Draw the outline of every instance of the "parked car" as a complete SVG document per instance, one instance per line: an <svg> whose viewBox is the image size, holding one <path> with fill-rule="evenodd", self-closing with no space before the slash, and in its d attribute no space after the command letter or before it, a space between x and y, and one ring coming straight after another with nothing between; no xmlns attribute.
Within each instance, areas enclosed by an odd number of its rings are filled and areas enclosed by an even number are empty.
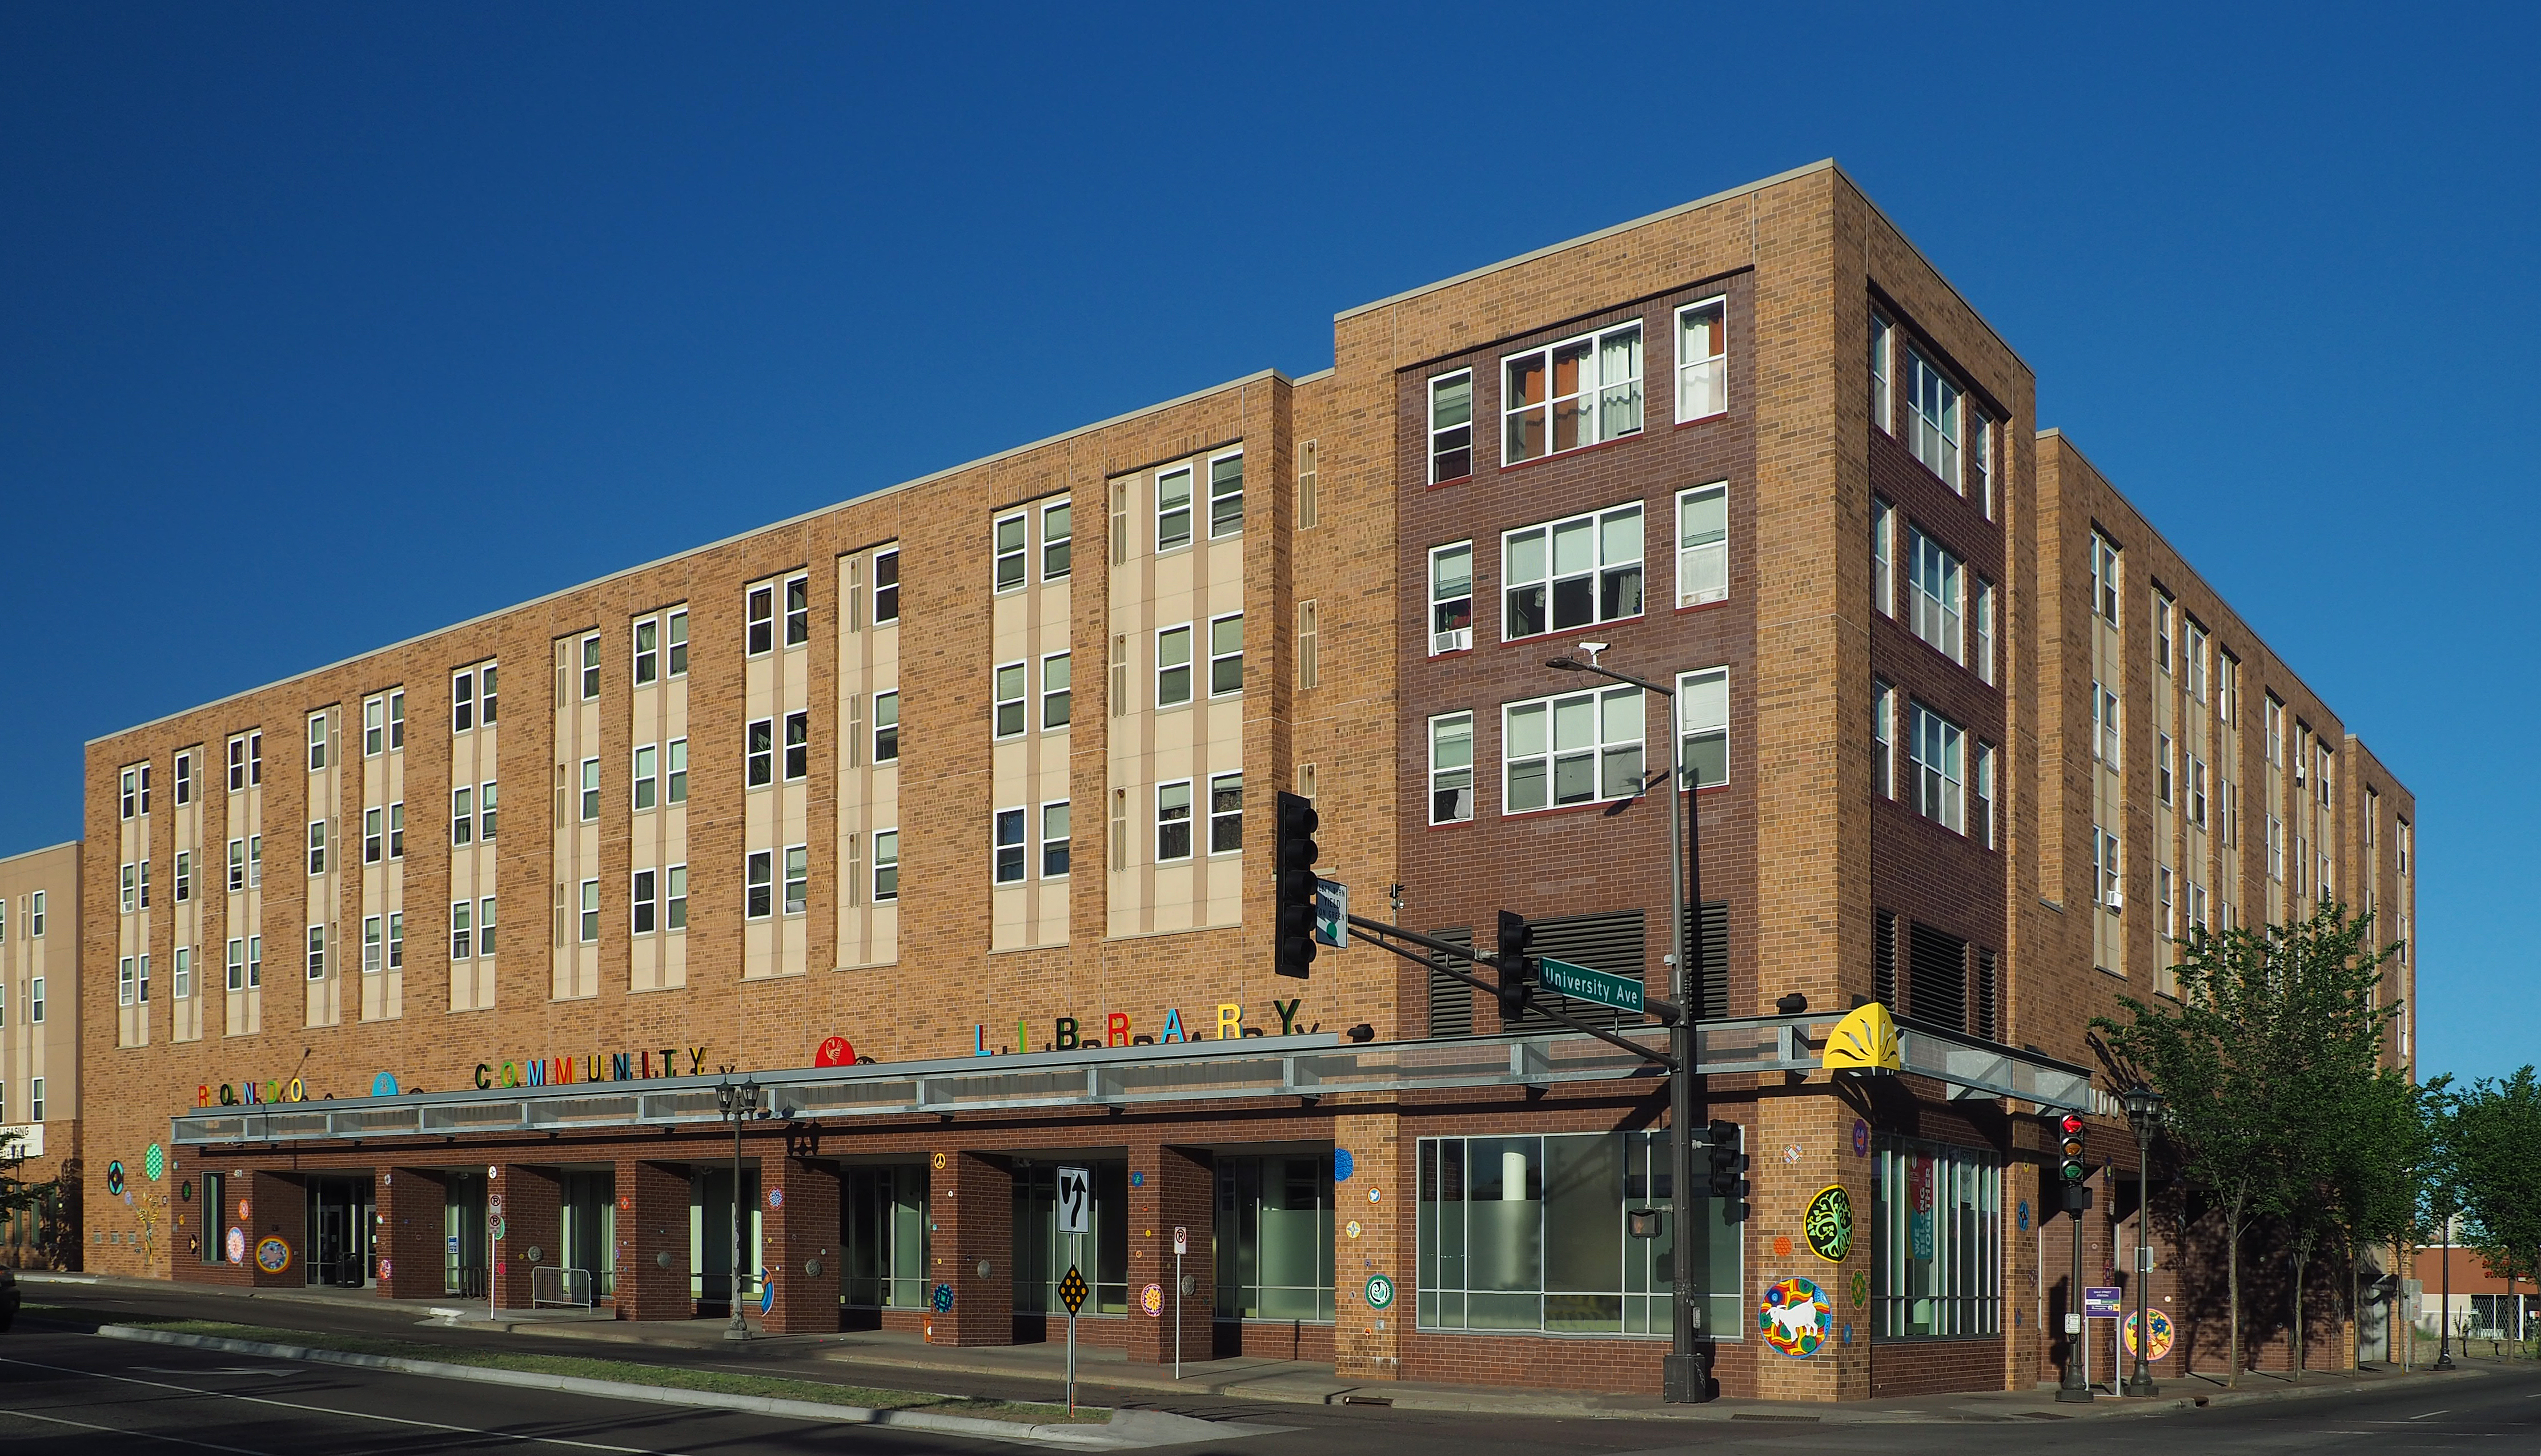
<svg viewBox="0 0 2541 1456"><path fill-rule="evenodd" d="M0 1332L6 1332L13 1323L21 1304L22 1298L14 1271L5 1266L0 1266Z"/></svg>

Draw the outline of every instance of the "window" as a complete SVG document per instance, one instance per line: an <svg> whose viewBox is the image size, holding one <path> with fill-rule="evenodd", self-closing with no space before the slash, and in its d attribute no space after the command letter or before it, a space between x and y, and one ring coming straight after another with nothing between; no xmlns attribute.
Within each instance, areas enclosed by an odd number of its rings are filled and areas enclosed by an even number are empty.
<svg viewBox="0 0 2541 1456"><path fill-rule="evenodd" d="M1880 613L1893 618L1895 614L1894 573L1895 511L1885 500L1874 497L1872 504L1872 548L1873 570L1872 592L1873 604Z"/></svg>
<svg viewBox="0 0 2541 1456"><path fill-rule="evenodd" d="M383 968L384 941L383 936L383 917L378 915L364 916L362 924L362 974L366 976L379 974Z"/></svg>
<svg viewBox="0 0 2541 1456"><path fill-rule="evenodd" d="M595 632L584 637L580 644L580 696L582 700L595 700L600 694L600 677L601 645L600 636Z"/></svg>
<svg viewBox="0 0 2541 1456"><path fill-rule="evenodd" d="M451 913L451 956L454 961L471 959L473 953L472 903L466 900L453 903Z"/></svg>
<svg viewBox="0 0 2541 1456"><path fill-rule="evenodd" d="M784 582L785 611L784 643L789 647L809 644L809 575L797 575Z"/></svg>
<svg viewBox="0 0 2541 1456"><path fill-rule="evenodd" d="M1504 760L1503 814L1509 814L1635 796L1642 791L1643 712L1639 689L1613 688L1504 705L1502 742Z"/></svg>
<svg viewBox="0 0 2541 1456"><path fill-rule="evenodd" d="M749 589L746 596L746 655L755 656L765 654L773 649L774 614L774 590L772 586L760 586Z"/></svg>
<svg viewBox="0 0 2541 1456"><path fill-rule="evenodd" d="M2187 756L2187 772L2190 819L2193 824L2202 829L2208 827L2209 807L2208 764L2193 754Z"/></svg>
<svg viewBox="0 0 2541 1456"><path fill-rule="evenodd" d="M1960 455L1961 447L1960 390L1916 349L1908 348L1908 392L1912 411L1910 447L1917 458L1953 489L1964 491Z"/></svg>
<svg viewBox="0 0 2541 1456"><path fill-rule="evenodd" d="M757 919L768 917L771 912L772 879L772 851L762 850L749 852L746 862L746 918Z"/></svg>
<svg viewBox="0 0 2541 1456"><path fill-rule="evenodd" d="M1160 553L1188 546L1192 539L1192 520L1191 516L1193 473L1191 467L1186 466L1158 473L1156 480L1156 551Z"/></svg>
<svg viewBox="0 0 2541 1456"><path fill-rule="evenodd" d="M1636 616L1641 612L1641 507L1635 504L1507 533L1502 537L1504 612L1503 641Z"/></svg>
<svg viewBox="0 0 2541 1456"><path fill-rule="evenodd" d="M388 858L394 860L402 859L405 823L405 807L402 801L394 801L388 807Z"/></svg>
<svg viewBox="0 0 2541 1456"><path fill-rule="evenodd" d="M674 865L664 870L664 927L670 931L682 931L687 927L688 874L686 865Z"/></svg>
<svg viewBox="0 0 2541 1456"><path fill-rule="evenodd" d="M1684 422L1723 413L1727 407L1727 381L1725 300L1711 299L1677 310L1677 420Z"/></svg>
<svg viewBox="0 0 2541 1456"><path fill-rule="evenodd" d="M137 868L135 864L127 862L120 866L120 911L127 914L135 912L139 910Z"/></svg>
<svg viewBox="0 0 2541 1456"><path fill-rule="evenodd" d="M29 999L31 1023L41 1024L45 1019L45 977L33 977L30 982L30 992Z"/></svg>
<svg viewBox="0 0 2541 1456"><path fill-rule="evenodd" d="M1910 625L1916 635L1956 662L1965 663L1962 563L1954 553L1910 524L1907 533L1911 587Z"/></svg>
<svg viewBox="0 0 2541 1456"><path fill-rule="evenodd" d="M479 841L491 841L496 837L497 824L497 784L491 781L481 784L479 792Z"/></svg>
<svg viewBox="0 0 2541 1456"><path fill-rule="evenodd" d="M1209 539L1216 540L1239 534L1242 528L1244 511L1243 480L1243 459L1240 451L1212 459L1209 465Z"/></svg>
<svg viewBox="0 0 2541 1456"><path fill-rule="evenodd" d="M1429 823L1433 825L1471 822L1475 808L1473 765L1473 713L1459 712L1429 719Z"/></svg>
<svg viewBox="0 0 2541 1456"><path fill-rule="evenodd" d="M1896 732L1895 690L1885 682L1875 680L1873 698L1874 793L1883 798L1895 798L1895 765L1894 747Z"/></svg>
<svg viewBox="0 0 2541 1456"><path fill-rule="evenodd" d="M248 751L248 785L258 786L261 781L261 732L250 734L247 741Z"/></svg>
<svg viewBox="0 0 2541 1456"><path fill-rule="evenodd" d="M1883 431L1894 433L1894 414L1893 362L1894 328L1888 320L1874 312L1870 318L1869 368L1871 389L1870 415L1872 423Z"/></svg>
<svg viewBox="0 0 2541 1456"><path fill-rule="evenodd" d="M119 819L126 821L133 820L137 811L137 771L128 767L121 771L119 780L118 801Z"/></svg>
<svg viewBox="0 0 2541 1456"><path fill-rule="evenodd" d="M1510 465L1638 432L1642 426L1641 327L1638 322L1503 358L1503 465Z"/></svg>
<svg viewBox="0 0 2541 1456"><path fill-rule="evenodd" d="M479 719L482 726L493 727L497 722L497 690L496 667L490 663L483 666L479 673L480 686L479 698Z"/></svg>
<svg viewBox="0 0 2541 1456"><path fill-rule="evenodd" d="M1968 411L1967 463L1969 493L1979 504L1986 519L1993 520L1995 512L1994 494L1995 425L1982 411L1971 406Z"/></svg>
<svg viewBox="0 0 2541 1456"><path fill-rule="evenodd" d="M1072 502L1062 501L1043 508L1042 580L1046 582L1069 577L1072 567Z"/></svg>
<svg viewBox="0 0 2541 1456"><path fill-rule="evenodd" d="M138 766L139 784L139 812L146 817L150 812L150 801L152 765L146 763Z"/></svg>
<svg viewBox="0 0 2541 1456"><path fill-rule="evenodd" d="M363 707L363 753L365 757L376 757L384 751L386 733L385 698L374 697L365 700ZM182 794L182 783L183 775L181 767L181 803Z"/></svg>
<svg viewBox="0 0 2541 1456"><path fill-rule="evenodd" d="M323 711L311 715L308 721L308 765L311 771L321 771L327 766L328 734L327 714ZM145 767L145 800L143 812L147 813L146 800L146 771Z"/></svg>
<svg viewBox="0 0 2541 1456"><path fill-rule="evenodd" d="M1243 799L1242 777L1240 773L1213 775L1209 781L1209 853L1214 854L1237 852L1242 848L1242 821Z"/></svg>
<svg viewBox="0 0 2541 1456"><path fill-rule="evenodd" d="M579 910L578 942L582 944L594 944L598 941L600 925L600 892L598 879L586 879L579 883Z"/></svg>
<svg viewBox="0 0 2541 1456"><path fill-rule="evenodd" d="M245 942L243 938L234 937L228 940L226 947L226 990L236 992L245 989Z"/></svg>
<svg viewBox="0 0 2541 1456"><path fill-rule="evenodd" d="M2094 532L2090 540L2091 561L2091 580L2095 612L2112 626L2120 625L2120 605L2119 582L2120 554L2117 548L2103 537Z"/></svg>
<svg viewBox="0 0 2541 1456"><path fill-rule="evenodd" d="M1918 812L1953 831L1964 832L1964 731L1956 724L1918 701L1913 703L1908 745L1917 787Z"/></svg>
<svg viewBox="0 0 2541 1456"><path fill-rule="evenodd" d="M600 816L601 774L600 761L596 758L581 760L580 769L579 819L584 823L596 822Z"/></svg>
<svg viewBox="0 0 2541 1456"><path fill-rule="evenodd" d="M808 712L800 711L787 714L785 722L785 742L783 774L786 781L798 781L808 777Z"/></svg>
<svg viewBox="0 0 2541 1456"><path fill-rule="evenodd" d="M261 939L260 934L251 934L247 939L247 985L249 989L260 988Z"/></svg>
<svg viewBox="0 0 2541 1456"><path fill-rule="evenodd" d="M172 997L177 1000L189 999L192 994L192 948L180 946L174 950L174 970L172 985Z"/></svg>
<svg viewBox="0 0 2541 1456"><path fill-rule="evenodd" d="M790 915L801 914L806 911L808 901L808 845L794 845L784 849L783 913Z"/></svg>
<svg viewBox="0 0 2541 1456"><path fill-rule="evenodd" d="M363 863L368 864L378 863L382 859L385 845L385 810L379 806L365 810L363 818L362 844Z"/></svg>
<svg viewBox="0 0 2541 1456"><path fill-rule="evenodd" d="M31 1121L41 1124L45 1119L45 1078L41 1077L31 1078Z"/></svg>
<svg viewBox="0 0 2541 1456"><path fill-rule="evenodd" d="M638 812L655 808L659 788L658 775L658 745L643 745L633 751L632 775L632 808Z"/></svg>
<svg viewBox="0 0 2541 1456"><path fill-rule="evenodd" d="M895 829L874 832L873 840L873 886L872 899L877 903L896 902L899 897L899 832Z"/></svg>
<svg viewBox="0 0 2541 1456"><path fill-rule="evenodd" d="M748 723L746 750L746 785L750 787L765 786L773 781L773 719L758 719Z"/></svg>
<svg viewBox="0 0 2541 1456"><path fill-rule="evenodd" d="M1045 879L1065 877L1069 873L1070 851L1070 804L1066 801L1055 801L1042 806L1041 850L1042 861L1041 874Z"/></svg>
<svg viewBox="0 0 2541 1456"><path fill-rule="evenodd" d="M326 952L327 934L325 925L308 926L306 979L312 982L324 980L326 973Z"/></svg>
<svg viewBox="0 0 2541 1456"><path fill-rule="evenodd" d="M1725 666L1679 675L1676 702L1681 718L1678 765L1684 787L1697 789L1727 784L1729 765L1729 669Z"/></svg>
<svg viewBox="0 0 2541 1456"><path fill-rule="evenodd" d="M1045 731L1064 728L1069 726L1072 700L1070 655L1067 651L1045 656L1042 660L1042 726Z"/></svg>
<svg viewBox="0 0 2541 1456"><path fill-rule="evenodd" d="M2174 768L2175 742L2167 733L2156 733L2156 785L2159 801L2165 805L2174 804Z"/></svg>
<svg viewBox="0 0 2541 1456"><path fill-rule="evenodd" d="M480 960L493 957L496 950L496 900L492 897L485 897L477 903L477 955Z"/></svg>
<svg viewBox="0 0 2541 1456"><path fill-rule="evenodd" d="M129 955L118 959L118 1006L132 1006L135 1002L135 959Z"/></svg>
<svg viewBox="0 0 2541 1456"><path fill-rule="evenodd" d="M1209 691L1212 697L1240 692L1244 685L1243 638L1243 617L1239 614L1212 619L1210 623Z"/></svg>
<svg viewBox="0 0 2541 1456"><path fill-rule="evenodd" d="M184 904L190 900L192 855L190 851L178 851L174 858L174 903Z"/></svg>
<svg viewBox="0 0 2541 1456"><path fill-rule="evenodd" d="M1995 1335L2001 1333L2001 1169L1990 1153L1885 1138L1876 1155L1873 1207L1874 1328L1878 1340Z"/></svg>
<svg viewBox="0 0 2541 1456"><path fill-rule="evenodd" d="M2267 762L2280 767L2284 765L2284 729L2285 705L2272 692L2265 697L2263 754Z"/></svg>
<svg viewBox="0 0 2541 1456"><path fill-rule="evenodd" d="M1472 648L1473 551L1469 541L1431 548L1429 553L1430 656Z"/></svg>
<svg viewBox="0 0 2541 1456"><path fill-rule="evenodd" d="M388 697L388 748L393 751L402 749L405 720L404 692L400 689L392 692Z"/></svg>
<svg viewBox="0 0 2541 1456"><path fill-rule="evenodd" d="M993 815L993 877L996 884L1022 883L1026 874L1026 811L1021 808L996 810Z"/></svg>
<svg viewBox="0 0 2541 1456"><path fill-rule="evenodd" d="M1981 681L1991 685L1996 682L1996 599L1995 585L1980 578L1976 598L1976 665Z"/></svg>
<svg viewBox="0 0 2541 1456"><path fill-rule="evenodd" d="M1473 408L1473 378L1470 369L1432 379L1429 383L1429 483L1437 484L1468 477L1473 473L1472 428Z"/></svg>
<svg viewBox="0 0 2541 1456"><path fill-rule="evenodd" d="M151 971L151 955L145 951L138 958L138 1001L145 1006L150 1000Z"/></svg>
<svg viewBox="0 0 2541 1456"><path fill-rule="evenodd" d="M475 675L472 670L456 673L452 681L452 721L454 733L470 731L474 727L474 696Z"/></svg>
<svg viewBox="0 0 2541 1456"><path fill-rule="evenodd" d="M2122 770L2122 743L2121 704L2117 695L2095 680L2092 686L2093 739L2095 756L2113 770Z"/></svg>
<svg viewBox="0 0 2541 1456"><path fill-rule="evenodd" d="M1160 708L1190 702L1192 695L1192 626L1185 624L1160 630L1156 633L1156 706Z"/></svg>
<svg viewBox="0 0 2541 1456"><path fill-rule="evenodd" d="M1319 604L1314 598L1296 603L1296 629L1294 635L1294 651L1297 673L1297 685L1300 690L1313 689L1318 685L1320 658Z"/></svg>
<svg viewBox="0 0 2541 1456"><path fill-rule="evenodd" d="M664 801L666 805L678 805L686 803L688 782L688 739L677 739L666 745L664 786Z"/></svg>
<svg viewBox="0 0 2541 1456"><path fill-rule="evenodd" d="M2172 652L2174 629L2173 621L2175 609L2172 599L2157 590L2152 596L2155 665L2161 673L2170 674L2173 670Z"/></svg>
<svg viewBox="0 0 2541 1456"><path fill-rule="evenodd" d="M1016 662L995 667L992 676L992 736L1000 739L1021 736L1027 725L1027 680L1025 662Z"/></svg>
<svg viewBox="0 0 2541 1456"><path fill-rule="evenodd" d="M668 676L681 677L687 674L689 666L689 614L684 608L670 613L667 621L667 633L669 645Z"/></svg>
<svg viewBox="0 0 2541 1456"><path fill-rule="evenodd" d="M326 874L327 826L326 820L312 821L308 827L308 872L312 877ZM146 880L146 862L144 868L144 908L147 905Z"/></svg>
<svg viewBox="0 0 2541 1456"><path fill-rule="evenodd" d="M387 918L387 967L392 971L402 970L403 937L402 912L391 912Z"/></svg>
<svg viewBox="0 0 2541 1456"><path fill-rule="evenodd" d="M640 687L656 683L659 673L659 640L660 622L649 619L634 623L631 658L633 685Z"/></svg>
<svg viewBox="0 0 2541 1456"><path fill-rule="evenodd" d="M1157 790L1156 837L1156 859L1159 863L1189 859L1192 854L1192 782L1187 779L1159 785Z"/></svg>
<svg viewBox="0 0 2541 1456"><path fill-rule="evenodd" d="M2197 700L2206 701L2209 691L2209 635L2199 623L2190 619L2185 620L2185 640L2183 660L2188 690Z"/></svg>
<svg viewBox="0 0 2541 1456"><path fill-rule="evenodd" d="M245 840L233 839L228 842L228 864L227 891L237 893L246 889L246 869Z"/></svg>
<svg viewBox="0 0 2541 1456"><path fill-rule="evenodd" d="M874 693L874 736L873 759L876 764L896 762L900 754L899 693L895 691Z"/></svg>
<svg viewBox="0 0 2541 1456"><path fill-rule="evenodd" d="M1677 605L1682 608L1723 601L1729 596L1727 551L1726 481L1679 492L1677 503L1679 546L1676 563Z"/></svg>
<svg viewBox="0 0 2541 1456"><path fill-rule="evenodd" d="M1976 790L1983 829L1983 841L1990 850L1998 847L1996 828L1996 751L1990 745L1980 747L1977 764L1978 777Z"/></svg>
<svg viewBox="0 0 2541 1456"><path fill-rule="evenodd" d="M248 839L248 886L252 889L260 887L261 873L261 835L251 835Z"/></svg>
<svg viewBox="0 0 2541 1456"><path fill-rule="evenodd" d="M177 755L174 760L175 803L182 806L192 803L194 778L193 770L194 763L193 755L189 752Z"/></svg>
<svg viewBox="0 0 2541 1456"><path fill-rule="evenodd" d="M2096 883L2096 900L2114 914L2123 911L2124 866L2119 837L2094 825L2093 830Z"/></svg>
<svg viewBox="0 0 2541 1456"><path fill-rule="evenodd" d="M473 791L472 787L463 786L452 790L452 843L456 846L472 842L474 824Z"/></svg>
<svg viewBox="0 0 2541 1456"><path fill-rule="evenodd" d="M631 878L630 901L630 932L634 934L652 933L656 927L657 900L657 873L653 869L634 871Z"/></svg>
<svg viewBox="0 0 2541 1456"><path fill-rule="evenodd" d="M993 590L1003 592L1021 589L1027 581L1028 536L1028 515L1019 512L993 522Z"/></svg>
<svg viewBox="0 0 2541 1456"><path fill-rule="evenodd" d="M876 625L895 622L899 619L900 570L899 550L895 548L876 552L874 559L873 619Z"/></svg>
<svg viewBox="0 0 2541 1456"><path fill-rule="evenodd" d="M230 792L241 792L246 786L246 740L241 737L228 740L228 768L227 787Z"/></svg>

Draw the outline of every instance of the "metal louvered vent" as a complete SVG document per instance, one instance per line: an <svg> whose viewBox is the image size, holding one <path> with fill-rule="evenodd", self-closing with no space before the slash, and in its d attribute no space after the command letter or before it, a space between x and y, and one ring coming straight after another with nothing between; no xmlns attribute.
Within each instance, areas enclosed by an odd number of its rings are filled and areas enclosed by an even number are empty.
<svg viewBox="0 0 2541 1456"><path fill-rule="evenodd" d="M1686 931L1688 945L1698 947L1692 955L1699 974L1695 980L1692 1015L1698 1019L1718 1018L1733 1014L1729 1007L1729 934L1728 908L1725 902L1706 902L1700 908L1701 928L1698 933L1695 910L1689 909Z"/></svg>
<svg viewBox="0 0 2541 1456"><path fill-rule="evenodd" d="M1433 970L1428 977L1428 1035L1433 1038L1470 1036L1474 1034L1474 987ZM1473 945L1471 927L1452 927L1430 931L1432 938L1469 948Z"/></svg>
<svg viewBox="0 0 2541 1456"><path fill-rule="evenodd" d="M1645 979L1647 967L1643 910L1633 910L1529 921L1534 933L1529 949L1532 957L1557 959L1638 980ZM1608 1027L1644 1025L1645 1018L1586 1002L1561 997L1538 987L1538 994L1549 998L1575 1019L1589 1025ZM1504 1031L1560 1031L1559 1024L1531 1009L1503 1027Z"/></svg>
<svg viewBox="0 0 2541 1456"><path fill-rule="evenodd" d="M1893 1014L1900 1009L1897 991L1897 964L1896 917L1891 911L1876 911L1874 933L1873 999L1889 1007Z"/></svg>
<svg viewBox="0 0 2541 1456"><path fill-rule="evenodd" d="M1976 955L1976 980L1975 1034L1990 1041L1998 1040L2000 1035L1997 1008L1997 959L1995 951L1981 950Z"/></svg>
<svg viewBox="0 0 2541 1456"><path fill-rule="evenodd" d="M1964 1032L1966 1022L1967 941L1919 923L1911 926L1909 1015L1926 1024Z"/></svg>

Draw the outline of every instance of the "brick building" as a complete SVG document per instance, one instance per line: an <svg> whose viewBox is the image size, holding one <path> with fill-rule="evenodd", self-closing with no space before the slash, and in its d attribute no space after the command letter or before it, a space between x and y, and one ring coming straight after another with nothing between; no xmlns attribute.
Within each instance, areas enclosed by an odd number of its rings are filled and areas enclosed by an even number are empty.
<svg viewBox="0 0 2541 1456"><path fill-rule="evenodd" d="M78 983L81 855L76 841L0 858L0 1137L26 1158L15 1175L30 1183L49 1181L76 1169L80 1148L80 1004ZM79 1246L47 1247L35 1209L0 1213L0 1261L13 1267L77 1266Z"/></svg>
<svg viewBox="0 0 2541 1456"><path fill-rule="evenodd" d="M1187 1353L1249 1349L1327 1359L1356 1376L1654 1388L1681 1242L1724 1390L1810 1400L2027 1383L2062 1352L2040 1342L2037 1107L2099 1107L2082 1027L2122 978L2157 983L2156 882L2257 912L2367 878L2358 797L2312 799L2207 698L2157 687L2143 619L2163 600L2286 712L2293 761L2377 786L2378 853L2407 854L2406 796L2034 414L2030 370L1838 169L1824 163L1340 315L1330 371L1257 375L703 547L96 741L88 753L88 1053L124 1094L95 1115L96 1161L168 1154L169 1238L135 1243L118 1198L94 1255L108 1268L220 1282L375 1284L386 1296L595 1297L634 1319L721 1313L737 1290L788 1331L882 1323L968 1345L1042 1338L1071 1261L1093 1283L1087 1338L1168 1359L1178 1297ZM1372 946L1325 951L1305 983L1271 975L1265 807L1274 787L1317 802L1326 875L1355 887L1359 910L1452 942L1516 910L1538 923L1538 951L1669 988L1668 868L1657 732L1686 766L1701 845L1694 986L1706 1101L1755 1159L1753 1219L1682 1231L1630 1215L1669 1197L1665 1083L1640 1056L1532 1017L1503 1026L1489 997ZM2154 802L2151 764L2193 732L2327 867L2275 892L2264 856ZM1903 1076L1839 1079L1814 1067L1835 1020L1875 997L1904 1016ZM1834 1308L1826 1342L1791 1359L1760 1337L1761 1290L1807 1277ZM2125 680L2130 699L2107 782L2070 756L2082 682ZM1813 1254L1802 1215L1841 1189L1859 1233ZM737 1187L718 1082L757 1084ZM1625 685L1544 666L1574 654L1674 690L1673 709ZM2119 837L2106 889L2083 874L2086 823ZM123 888L183 867L191 893L154 910ZM2127 566L2077 577L2086 519ZM1072 1167L1089 1171L1090 1233L1066 1234ZM2123 584L2110 632L2078 610L2103 579ZM137 772L193 789L144 805L120 787Z"/></svg>

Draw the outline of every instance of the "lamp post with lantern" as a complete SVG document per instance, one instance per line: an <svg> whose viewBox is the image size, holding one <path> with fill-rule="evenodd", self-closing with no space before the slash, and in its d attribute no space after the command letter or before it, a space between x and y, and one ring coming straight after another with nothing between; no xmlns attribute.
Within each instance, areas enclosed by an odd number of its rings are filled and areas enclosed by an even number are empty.
<svg viewBox="0 0 2541 1456"><path fill-rule="evenodd" d="M2152 1342L2148 1306L2148 1291L2150 1267L2148 1170L2149 1141L2160 1116L2165 1098L2140 1081L2121 1095L2124 1109L2139 1143L2139 1225L2135 1278L2137 1289L2136 1346L2134 1366L2121 1391L2126 1396L2150 1396L2157 1392L2149 1371L2149 1347Z"/></svg>
<svg viewBox="0 0 2541 1456"><path fill-rule="evenodd" d="M757 1113L760 1103L760 1087L752 1080L736 1084L727 1078L717 1084L716 1093L720 1113L733 1121L735 1132L730 1209L732 1223L730 1271L728 1276L728 1299L732 1321L721 1337L728 1341L746 1341L753 1338L743 1313L742 1284L744 1265L743 1256L742 1221L744 1213L742 1157L744 1121Z"/></svg>

